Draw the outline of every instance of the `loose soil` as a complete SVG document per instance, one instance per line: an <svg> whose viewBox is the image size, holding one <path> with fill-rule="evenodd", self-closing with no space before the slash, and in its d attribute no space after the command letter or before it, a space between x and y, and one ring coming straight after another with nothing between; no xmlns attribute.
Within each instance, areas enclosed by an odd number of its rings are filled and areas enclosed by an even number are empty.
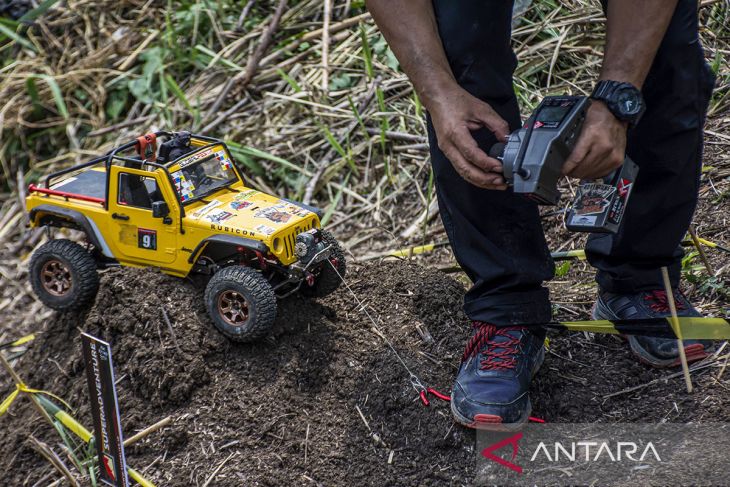
<svg viewBox="0 0 730 487"><path fill-rule="evenodd" d="M75 416L89 427L91 422L79 333L80 329L112 343L124 432L128 436L169 415L175 423L127 449L128 462L160 486L202 485L213 475L210 486L266 485L469 485L474 481L476 456L474 433L453 424L448 404L434 398L429 408L421 405L402 364L380 335L387 337L410 369L427 385L448 393L470 328L461 310L464 285L441 272L404 261L351 266L348 284L377 322L377 330L345 287L319 302L295 295L281 302L274 334L255 344L234 344L218 334L205 313L200 284L163 275L152 270L114 269L104 272L100 292L93 307L84 314L53 314L27 352L15 362L17 370L30 386L57 393L76 408ZM693 374L697 392L687 395L681 377L659 380L641 389L611 397L607 395L669 376L671 372L652 370L634 361L620 338L550 332L549 354L532 387L533 415L551 422L647 422L730 421L730 399L726 384L713 379L717 369L707 368ZM27 442L29 433L56 446L60 440L23 398L0 421L0 485L33 485L50 472L50 467ZM430 332L430 340L418 334L417 325ZM4 379L0 397L12 391Z"/></svg>

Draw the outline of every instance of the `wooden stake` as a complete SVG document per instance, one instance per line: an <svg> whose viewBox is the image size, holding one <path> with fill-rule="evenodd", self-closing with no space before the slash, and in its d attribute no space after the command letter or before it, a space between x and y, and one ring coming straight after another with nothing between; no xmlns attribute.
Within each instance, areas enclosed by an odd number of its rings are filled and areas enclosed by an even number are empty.
<svg viewBox="0 0 730 487"><path fill-rule="evenodd" d="M703 247L698 239L694 225L690 225L688 231L695 246L710 276L715 276L714 270L711 264L708 259Z"/></svg>
<svg viewBox="0 0 730 487"><path fill-rule="evenodd" d="M668 301L671 313L671 320L672 326L677 337L680 359L684 375L687 392L691 393L693 389L681 332L677 314L675 302L667 267L662 267L661 270Z"/></svg>

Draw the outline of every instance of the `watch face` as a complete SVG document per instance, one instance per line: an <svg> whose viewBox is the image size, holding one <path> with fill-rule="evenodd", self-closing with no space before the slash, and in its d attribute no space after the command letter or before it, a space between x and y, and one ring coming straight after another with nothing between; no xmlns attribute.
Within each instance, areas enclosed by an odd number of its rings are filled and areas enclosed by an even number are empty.
<svg viewBox="0 0 730 487"><path fill-rule="evenodd" d="M621 113L627 116L631 116L639 113L642 107L642 102L639 93L632 88L623 88L618 90L615 96L615 102Z"/></svg>

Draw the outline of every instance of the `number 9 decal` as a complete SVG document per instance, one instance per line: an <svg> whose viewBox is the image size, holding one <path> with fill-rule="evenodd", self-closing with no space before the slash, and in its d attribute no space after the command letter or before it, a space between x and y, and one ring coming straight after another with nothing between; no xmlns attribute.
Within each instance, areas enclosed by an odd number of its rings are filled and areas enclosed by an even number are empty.
<svg viewBox="0 0 730 487"><path fill-rule="evenodd" d="M143 249L152 250L156 250L156 231L154 230L138 228L138 247Z"/></svg>

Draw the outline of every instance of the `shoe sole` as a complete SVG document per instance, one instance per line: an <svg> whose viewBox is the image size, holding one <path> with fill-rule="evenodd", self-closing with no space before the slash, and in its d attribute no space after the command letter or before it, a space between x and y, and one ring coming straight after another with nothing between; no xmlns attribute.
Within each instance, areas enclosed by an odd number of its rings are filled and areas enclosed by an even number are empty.
<svg viewBox="0 0 730 487"><path fill-rule="evenodd" d="M520 430L528 421L532 410L531 402L528 396L526 408L516 423L504 423L502 417L498 415L488 414L477 414L471 419L461 414L456 408L452 393L450 404L451 411L457 423L465 427L472 429L494 431L506 431L508 432ZM540 359L532 369L531 377L535 376L544 361L545 350L543 345Z"/></svg>
<svg viewBox="0 0 730 487"><path fill-rule="evenodd" d="M646 352L636 341L635 337L628 335L621 335L622 338L628 341L631 352L641 363L656 368L673 368L681 365L681 360L679 357L670 359L662 360L655 357ZM695 343L684 347L687 363L692 363L703 359L708 356L703 345L699 343ZM599 303L597 300L592 309L591 315L594 320L606 319L613 320L619 318L603 305L599 315ZM605 319L601 314L609 316Z"/></svg>
<svg viewBox="0 0 730 487"><path fill-rule="evenodd" d="M516 423L503 423L503 419L500 415L484 414L476 414L472 420L464 416L456 409L455 404L452 397L451 406L451 411L457 423L465 427L478 430L499 431L516 431L522 428L528 422L531 411L531 403L528 397L526 410Z"/></svg>
<svg viewBox="0 0 730 487"><path fill-rule="evenodd" d="M671 359L662 360L650 355L638 344L633 336L628 336L627 339L632 353L638 358L640 362L655 368L671 368L681 366L681 360L679 357ZM686 359L688 364L704 359L708 356L704 349L703 345L699 343L695 343L684 347Z"/></svg>

